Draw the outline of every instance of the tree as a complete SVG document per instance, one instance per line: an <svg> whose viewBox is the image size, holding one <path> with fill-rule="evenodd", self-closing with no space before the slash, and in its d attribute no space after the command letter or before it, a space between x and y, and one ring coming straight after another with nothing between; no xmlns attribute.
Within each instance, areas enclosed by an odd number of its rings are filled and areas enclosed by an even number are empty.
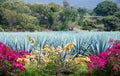
<svg viewBox="0 0 120 76"><path fill-rule="evenodd" d="M72 7L69 9L64 9L63 13L62 11L60 15L60 20L62 24L64 26L64 30L65 29L73 28L77 23L76 24L76 20L78 17L78 13L76 9Z"/></svg>
<svg viewBox="0 0 120 76"><path fill-rule="evenodd" d="M104 24L105 30L109 31L113 31L120 30L120 19L118 17L112 16L107 16L102 19L102 20Z"/></svg>
<svg viewBox="0 0 120 76"><path fill-rule="evenodd" d="M104 1L100 3L99 3L95 9L94 7L94 10L96 14L97 15L104 16L113 15L116 11L117 13L118 9L117 4L111 1Z"/></svg>
<svg viewBox="0 0 120 76"><path fill-rule="evenodd" d="M11 26L16 24L16 13L17 12L13 11L7 9L1 8L0 11L0 23L3 25L7 25L11 27Z"/></svg>
<svg viewBox="0 0 120 76"><path fill-rule="evenodd" d="M9 0L0 0L0 6L3 4Z"/></svg>
<svg viewBox="0 0 120 76"><path fill-rule="evenodd" d="M120 19L120 11L116 12L113 14Z"/></svg>
<svg viewBox="0 0 120 76"><path fill-rule="evenodd" d="M17 16L17 24L16 29L20 30L24 29L25 30L34 31L35 30L39 30L40 27L39 26L37 20L37 18L26 14L17 14L16 18Z"/></svg>
<svg viewBox="0 0 120 76"><path fill-rule="evenodd" d="M4 7L6 9L12 10L17 12L18 13L29 13L27 14L31 13L31 11L29 7L23 2L20 0L11 0L7 2L2 5L2 7Z"/></svg>
<svg viewBox="0 0 120 76"><path fill-rule="evenodd" d="M80 7L76 10L80 13L78 14L85 15L87 13L87 9L83 8L80 8Z"/></svg>

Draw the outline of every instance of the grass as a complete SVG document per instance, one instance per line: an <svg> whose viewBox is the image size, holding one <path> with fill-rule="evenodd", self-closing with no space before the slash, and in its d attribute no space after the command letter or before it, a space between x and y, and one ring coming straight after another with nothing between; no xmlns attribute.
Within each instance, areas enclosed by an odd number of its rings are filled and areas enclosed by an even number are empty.
<svg viewBox="0 0 120 76"><path fill-rule="evenodd" d="M18 74L18 76L57 76L55 75L48 74L44 72L38 68L34 66L30 65L26 65L27 70ZM87 76L86 72L87 70L87 65L85 65L83 66L73 74L67 75L61 75L64 76Z"/></svg>

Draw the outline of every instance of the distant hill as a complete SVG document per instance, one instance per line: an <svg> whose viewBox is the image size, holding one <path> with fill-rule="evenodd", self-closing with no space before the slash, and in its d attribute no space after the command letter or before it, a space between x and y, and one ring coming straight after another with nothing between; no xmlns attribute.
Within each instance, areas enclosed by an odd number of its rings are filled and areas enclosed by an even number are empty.
<svg viewBox="0 0 120 76"><path fill-rule="evenodd" d="M69 2L71 6L79 7L83 7L88 9L92 9L96 7L97 4L105 0L68 0L68 2ZM37 3L35 2L40 3L47 4L53 2L58 4L63 5L63 0L26 0L26 2L31 3ZM120 0L112 0L115 2L119 4L120 6Z"/></svg>

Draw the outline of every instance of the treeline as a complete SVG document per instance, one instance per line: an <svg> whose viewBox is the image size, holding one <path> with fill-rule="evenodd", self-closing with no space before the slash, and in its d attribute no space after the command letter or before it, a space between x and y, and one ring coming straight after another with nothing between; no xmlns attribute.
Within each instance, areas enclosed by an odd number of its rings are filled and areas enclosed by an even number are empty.
<svg viewBox="0 0 120 76"><path fill-rule="evenodd" d="M120 9L117 5L117 4L111 1L106 1L108 0L104 1L98 4L96 8L94 8L94 13L95 11L96 15L100 16L104 16L102 18L98 18L97 20L98 24L104 24L104 28L105 26L104 30L109 31L120 31Z"/></svg>
<svg viewBox="0 0 120 76"><path fill-rule="evenodd" d="M83 15L86 11L86 9L82 9L82 8L77 9L73 7L72 8L66 0L62 3L64 3L64 7L56 4L55 3L45 4L26 4L20 0L0 0L0 30L4 30L3 29L6 31L17 30L25 30L29 31L42 30L46 29L51 30L67 30L74 27L78 25L78 22L80 26L80 24L79 20L83 19L82 18L81 15ZM79 11L82 10L81 12Z"/></svg>
<svg viewBox="0 0 120 76"><path fill-rule="evenodd" d="M47 4L27 4L20 0L0 0L0 31L11 31L15 30L24 31L33 31L38 30L36 31L41 31L46 29L55 31L68 30L73 30L73 28L76 28L86 30L100 29L101 30L120 30L120 29L117 28L120 26L120 20L119 22L120 18L119 9L116 4L110 1L105 1L102 3L98 4L98 6L92 11L90 11L84 8L77 8L70 6L70 4L65 0L63 2L63 6L61 6L57 4L53 3ZM99 15L98 16L96 19L95 15ZM104 24L104 26L101 26L102 25L100 24ZM101 25L99 26L97 25ZM102 11L104 12L101 12Z"/></svg>

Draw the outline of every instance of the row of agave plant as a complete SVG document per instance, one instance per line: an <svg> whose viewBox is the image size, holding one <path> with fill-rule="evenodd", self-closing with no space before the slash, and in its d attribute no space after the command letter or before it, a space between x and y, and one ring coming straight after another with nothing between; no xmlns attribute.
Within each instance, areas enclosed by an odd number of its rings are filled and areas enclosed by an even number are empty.
<svg viewBox="0 0 120 76"><path fill-rule="evenodd" d="M37 45L32 37L28 36L28 39L33 47L37 47L35 50L29 53L27 51L23 50L21 50L17 52L11 49L7 46L2 43L0 43L0 75L5 76L18 76L17 74L22 71L24 71L28 69L24 67L26 66L24 65L31 65L37 68L43 72L50 74L50 76L54 75L58 76L62 76L65 74L67 75L75 73L78 70L86 65L87 65L88 69L86 71L87 74L85 75L98 76L102 76L100 75L107 76L119 76L120 74L120 41L118 40L116 41L110 40L110 44L111 46L106 50L105 51L95 55L96 54L90 54L90 56L86 56L78 54L79 55L75 55L70 52L72 48L76 46L77 45L73 42L66 44L63 48L60 46L54 47L56 48L50 47L47 43L42 49Z"/></svg>
<svg viewBox="0 0 120 76"><path fill-rule="evenodd" d="M38 32L30 33L32 32L18 33L12 33L3 32L1 33L0 34L0 41L9 46L13 49L17 51L21 49L26 50L30 52L35 50L36 48L31 46L29 42L26 37L28 36L28 35L33 37L35 39L36 43L37 44L38 44L40 48L44 48L45 44L47 43L50 47L54 47L61 46L63 48L67 43L71 42L75 42L76 44L76 46L71 49L71 53L73 53L77 55L77 54L81 54L88 55L92 52L88 52L91 51L95 54L99 54L98 53L106 50L110 46L108 42L111 39L117 40L120 39L120 33L118 32L48 32L50 33L46 32Z"/></svg>

